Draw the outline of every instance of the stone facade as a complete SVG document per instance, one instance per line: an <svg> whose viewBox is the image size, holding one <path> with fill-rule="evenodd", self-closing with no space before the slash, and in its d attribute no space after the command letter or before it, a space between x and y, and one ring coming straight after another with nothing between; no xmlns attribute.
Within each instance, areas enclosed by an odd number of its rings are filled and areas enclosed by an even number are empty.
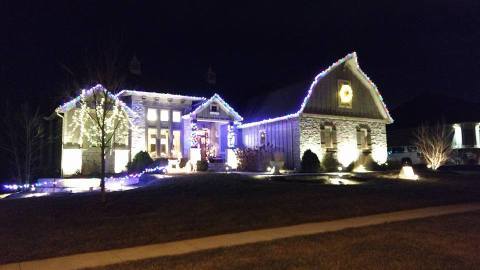
<svg viewBox="0 0 480 270"><path fill-rule="evenodd" d="M131 147L131 158L133 158L138 152L146 150L146 109L142 102L141 97L137 96L132 96L132 100L131 109L136 113L136 117L134 119L130 119L133 125L133 127L130 132L131 132L131 139L130 143Z"/></svg>
<svg viewBox="0 0 480 270"><path fill-rule="evenodd" d="M325 123L331 123L335 127L336 133L336 155L339 162L346 166L357 159L359 154L357 143L356 131L358 126L368 127L370 131L371 153L373 160L380 164L385 162L387 157L386 124L380 121L364 119L340 119L313 117L308 117L302 116L299 120L299 126L300 138L299 143L300 147L299 164L302 154L308 149L316 153L321 161L326 152L326 148L322 148L321 139L321 126Z"/></svg>

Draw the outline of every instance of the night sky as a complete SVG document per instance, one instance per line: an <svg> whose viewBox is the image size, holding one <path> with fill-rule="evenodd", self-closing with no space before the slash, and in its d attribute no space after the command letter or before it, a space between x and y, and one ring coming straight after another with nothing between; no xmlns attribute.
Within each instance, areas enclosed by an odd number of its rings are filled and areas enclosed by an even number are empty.
<svg viewBox="0 0 480 270"><path fill-rule="evenodd" d="M65 65L74 70L83 65L86 52L94 50L105 40L115 41L121 49L121 55L126 67L135 52L142 65L142 74L135 85L141 90L209 96L216 91L240 112L246 110L252 97L260 97L275 89L304 80L312 80L315 75L338 59L353 51L357 51L361 67L378 86L388 106L392 107L420 92L431 91L480 101L480 1L454 1L399 1L395 4L388 1L340 1L296 1L287 2L271 1L255 1L236 4L225 1L215 3L204 1L152 1L148 4L137 1L70 1L0 1L0 87L6 98L16 101L27 98L30 102L40 106L45 113L52 112L61 99L62 86L68 78L61 66ZM205 75L210 64L217 75L217 86L211 87L205 83Z"/></svg>

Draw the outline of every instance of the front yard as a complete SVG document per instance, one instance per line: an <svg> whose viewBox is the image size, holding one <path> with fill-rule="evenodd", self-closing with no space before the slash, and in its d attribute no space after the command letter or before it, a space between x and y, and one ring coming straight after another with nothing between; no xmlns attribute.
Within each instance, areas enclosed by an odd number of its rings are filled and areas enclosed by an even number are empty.
<svg viewBox="0 0 480 270"><path fill-rule="evenodd" d="M480 181L476 181L476 177L442 173L441 178L421 181L372 180L360 185L325 185L307 182L258 180L250 176L231 174L203 174L158 180L156 184L135 190L108 193L108 203L103 207L97 194L76 194L65 196L0 201L0 219L2 223L0 230L0 263L28 260L69 254L177 240L224 233L326 220L428 206L464 202L477 201L480 194Z"/></svg>
<svg viewBox="0 0 480 270"><path fill-rule="evenodd" d="M299 237L275 241L207 251L178 256L166 257L95 268L95 270L172 269L180 270L191 269L345 269L477 269L480 262L478 255L480 247L480 211L466 214L453 215L346 230L337 232L305 237Z"/></svg>

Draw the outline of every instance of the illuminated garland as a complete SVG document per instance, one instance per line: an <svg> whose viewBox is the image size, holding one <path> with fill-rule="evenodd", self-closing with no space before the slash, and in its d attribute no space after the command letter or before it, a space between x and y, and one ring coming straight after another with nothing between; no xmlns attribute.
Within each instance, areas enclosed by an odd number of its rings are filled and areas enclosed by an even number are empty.
<svg viewBox="0 0 480 270"><path fill-rule="evenodd" d="M104 88L99 86L98 86L87 91L83 91L79 97L75 99L75 105L80 103L80 108L76 108L72 117L72 122L69 123L69 128L71 128L71 133L78 131L79 135L78 142L79 145L83 145L85 139L88 142L90 146L99 146L102 138L102 129L96 121L100 119L105 118L104 126L103 130L106 137L113 136L109 146L111 147L118 142L124 142L128 137L128 131L134 127L130 122L130 120L125 111L122 103L117 97L111 94ZM100 98L94 108L89 108L88 104L91 102L90 98L97 93L100 93ZM104 112L104 107L107 106L106 102L112 103L112 109ZM90 114L91 113L95 115L93 118Z"/></svg>
<svg viewBox="0 0 480 270"><path fill-rule="evenodd" d="M198 147L197 130L198 130L197 123L193 122L191 122L191 148L196 148Z"/></svg>
<svg viewBox="0 0 480 270"><path fill-rule="evenodd" d="M133 90L122 90L115 96L119 97L125 95L138 95L151 97L156 98L163 98L184 99L188 99L194 101L206 100L206 98L204 97L190 96L179 95L166 93L150 92L141 91Z"/></svg>
<svg viewBox="0 0 480 270"><path fill-rule="evenodd" d="M126 181L133 178L139 178L146 173L158 172L165 173L166 173L166 167L164 166L158 166L151 168L147 168L141 172L140 173L128 174L124 176L116 177L109 177L104 180L107 182L109 182L109 184L115 184L125 185L125 181ZM35 190L35 188L44 187L46 187L50 184L47 182L38 182L40 183L30 184L19 185L15 184L9 184L3 185L4 189L6 190L15 191L21 189L28 189ZM56 182L55 180L54 185Z"/></svg>
<svg viewBox="0 0 480 270"><path fill-rule="evenodd" d="M229 124L228 126L227 135L227 144L228 148L234 148L235 146L235 138L236 140L235 128L233 124Z"/></svg>
<svg viewBox="0 0 480 270"><path fill-rule="evenodd" d="M353 52L338 60L320 73L316 76L309 89L298 111L294 113L283 116L277 117L249 123L242 124L237 127L242 128L240 129L256 126L279 121L286 120L297 117L303 112L305 108L307 103L311 96L317 83L331 71L338 66L351 58L355 59L356 67L360 73L375 90L376 93L379 98L386 113L387 117L390 122L393 122L389 112L378 89L374 83L370 79L360 68L358 63L357 56L356 52Z"/></svg>
<svg viewBox="0 0 480 270"><path fill-rule="evenodd" d="M105 89L101 84L97 84L97 85L89 89L84 89L82 90L80 95L69 101L59 106L56 110L57 113L64 113L76 107L79 101L80 102L83 94L86 97L91 96L95 91L97 92L101 90L105 90ZM125 103L118 99L118 95L114 95L107 91L108 95L108 97L114 100L117 100L119 105L125 110L130 117L136 117L137 115L134 111L129 108Z"/></svg>

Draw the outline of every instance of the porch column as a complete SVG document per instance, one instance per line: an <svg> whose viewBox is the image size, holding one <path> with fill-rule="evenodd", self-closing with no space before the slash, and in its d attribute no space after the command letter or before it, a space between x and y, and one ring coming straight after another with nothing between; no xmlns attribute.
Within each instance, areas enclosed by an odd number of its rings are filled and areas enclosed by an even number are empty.
<svg viewBox="0 0 480 270"><path fill-rule="evenodd" d="M238 166L238 162L237 157L235 152L236 138L236 129L233 122L231 120L227 128L227 154L226 152L227 158L227 165L232 169L236 169Z"/></svg>

